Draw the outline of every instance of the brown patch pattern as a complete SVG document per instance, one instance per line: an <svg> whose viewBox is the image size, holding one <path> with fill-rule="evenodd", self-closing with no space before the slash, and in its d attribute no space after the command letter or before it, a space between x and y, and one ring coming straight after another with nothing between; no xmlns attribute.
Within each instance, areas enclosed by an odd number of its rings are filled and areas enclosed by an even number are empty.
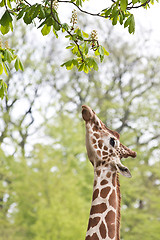
<svg viewBox="0 0 160 240"><path fill-rule="evenodd" d="M107 224L108 230L108 236L112 239L115 235L115 214L112 210L108 212L105 218L105 220Z"/></svg>
<svg viewBox="0 0 160 240"><path fill-rule="evenodd" d="M99 239L96 233L95 232L92 236L88 236L84 239L87 240L99 240Z"/></svg>
<svg viewBox="0 0 160 240"><path fill-rule="evenodd" d="M106 228L104 222L103 224L103 220L100 226L100 230L99 228L100 232L100 234L103 239L107 238L106 237Z"/></svg>
<svg viewBox="0 0 160 240"><path fill-rule="evenodd" d="M106 175L107 178L110 178L111 174L111 172L108 172Z"/></svg>
<svg viewBox="0 0 160 240"><path fill-rule="evenodd" d="M100 195L102 198L106 198L109 193L111 189L110 187L105 187L107 188L103 188L100 193Z"/></svg>
<svg viewBox="0 0 160 240"><path fill-rule="evenodd" d="M88 229L87 232L92 226L92 228L96 226L99 222L100 221L100 217L96 217L94 218L90 218L89 221L88 225Z"/></svg>
<svg viewBox="0 0 160 240"><path fill-rule="evenodd" d="M93 127L93 131L98 131L98 127L96 125Z"/></svg>
<svg viewBox="0 0 160 240"><path fill-rule="evenodd" d="M95 180L94 182L94 186L96 186L97 185L97 181Z"/></svg>
<svg viewBox="0 0 160 240"><path fill-rule="evenodd" d="M102 212L106 211L107 207L105 203L100 203L102 204L93 205L91 208L91 213L90 211L91 216L93 214L100 213L104 213Z"/></svg>
<svg viewBox="0 0 160 240"><path fill-rule="evenodd" d="M95 144L96 143L96 139L92 138L92 143Z"/></svg>
<svg viewBox="0 0 160 240"><path fill-rule="evenodd" d="M99 193L99 189L96 189L93 194L93 201L97 198Z"/></svg>
<svg viewBox="0 0 160 240"><path fill-rule="evenodd" d="M99 167L100 166L102 162L100 161L99 161L96 163L96 167Z"/></svg>
<svg viewBox="0 0 160 240"><path fill-rule="evenodd" d="M102 180L100 184L103 185L104 185L108 183L108 181L104 179L105 180Z"/></svg>
<svg viewBox="0 0 160 240"><path fill-rule="evenodd" d="M97 170L96 172L98 177L99 175L100 177L101 171L101 170Z"/></svg>
<svg viewBox="0 0 160 240"><path fill-rule="evenodd" d="M96 133L92 134L98 139L100 136L100 135Z"/></svg>
<svg viewBox="0 0 160 240"><path fill-rule="evenodd" d="M102 149L103 144L103 140L99 140L98 143L99 148Z"/></svg>
<svg viewBox="0 0 160 240"><path fill-rule="evenodd" d="M116 173L113 173L112 179L112 183L115 188L116 182Z"/></svg>
<svg viewBox="0 0 160 240"><path fill-rule="evenodd" d="M102 155L108 155L108 152L102 151Z"/></svg>
<svg viewBox="0 0 160 240"><path fill-rule="evenodd" d="M104 146L104 150L108 150L108 147L106 146Z"/></svg>
<svg viewBox="0 0 160 240"><path fill-rule="evenodd" d="M101 156L101 152L102 151L98 150L97 151L98 156L102 157Z"/></svg>
<svg viewBox="0 0 160 240"><path fill-rule="evenodd" d="M113 190L109 198L109 203L112 207L116 209L116 197L115 190Z"/></svg>
<svg viewBox="0 0 160 240"><path fill-rule="evenodd" d="M104 157L101 158L103 159L108 159L108 156L104 156Z"/></svg>

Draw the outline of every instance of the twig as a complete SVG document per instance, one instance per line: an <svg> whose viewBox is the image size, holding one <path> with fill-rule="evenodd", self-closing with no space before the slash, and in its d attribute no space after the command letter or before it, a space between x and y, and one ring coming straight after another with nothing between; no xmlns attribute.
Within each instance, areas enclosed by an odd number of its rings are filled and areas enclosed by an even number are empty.
<svg viewBox="0 0 160 240"><path fill-rule="evenodd" d="M86 11L82 9L78 6L76 4L76 3L70 1L62 0L58 0L59 3L70 3L77 7L79 9L80 12L81 10L81 12L89 15L94 16L105 18L106 17L99 14L101 13L91 13Z"/></svg>
<svg viewBox="0 0 160 240"><path fill-rule="evenodd" d="M25 3L31 7L32 6L28 1L24 0Z"/></svg>
<svg viewBox="0 0 160 240"><path fill-rule="evenodd" d="M133 6L130 7L125 8L128 10L135 9L146 6L150 1L151 0L149 0L144 3L138 6L131 5Z"/></svg>

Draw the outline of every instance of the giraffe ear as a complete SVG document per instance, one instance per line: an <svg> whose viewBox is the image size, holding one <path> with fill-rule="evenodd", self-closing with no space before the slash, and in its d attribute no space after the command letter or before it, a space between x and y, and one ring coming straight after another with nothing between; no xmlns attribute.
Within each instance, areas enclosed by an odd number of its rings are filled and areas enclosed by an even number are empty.
<svg viewBox="0 0 160 240"><path fill-rule="evenodd" d="M126 177L131 178L132 177L130 172L129 169L122 164L120 163L121 164L116 164L116 167L119 173Z"/></svg>

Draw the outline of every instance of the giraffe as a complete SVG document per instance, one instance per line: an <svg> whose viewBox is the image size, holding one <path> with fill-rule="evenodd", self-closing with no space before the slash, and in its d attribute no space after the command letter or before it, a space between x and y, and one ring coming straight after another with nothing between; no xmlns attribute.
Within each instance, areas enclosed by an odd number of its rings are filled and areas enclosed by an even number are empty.
<svg viewBox="0 0 160 240"><path fill-rule="evenodd" d="M134 158L136 157L136 153L120 143L119 139L120 137L119 133L108 128L106 126L96 115L94 111L87 105L82 105L82 116L85 121L86 129L86 145L88 157L94 168L94 180L92 201L89 220L88 227L85 240L120 240L120 206L121 196L120 194L119 173L126 177L131 177L131 174L128 168L121 163L121 158L133 157Z"/></svg>

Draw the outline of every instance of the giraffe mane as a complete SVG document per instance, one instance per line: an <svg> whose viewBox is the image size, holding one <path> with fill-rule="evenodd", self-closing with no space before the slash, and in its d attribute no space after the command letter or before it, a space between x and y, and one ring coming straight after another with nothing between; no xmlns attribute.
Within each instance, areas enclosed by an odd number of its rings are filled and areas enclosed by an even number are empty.
<svg viewBox="0 0 160 240"><path fill-rule="evenodd" d="M119 175L117 172L116 176L117 174L116 181L117 194L118 200L118 207L117 205L118 209L117 212L116 227L116 233L117 237L116 235L116 240L120 240L120 221L121 215L120 211L121 205L121 199L120 188Z"/></svg>

